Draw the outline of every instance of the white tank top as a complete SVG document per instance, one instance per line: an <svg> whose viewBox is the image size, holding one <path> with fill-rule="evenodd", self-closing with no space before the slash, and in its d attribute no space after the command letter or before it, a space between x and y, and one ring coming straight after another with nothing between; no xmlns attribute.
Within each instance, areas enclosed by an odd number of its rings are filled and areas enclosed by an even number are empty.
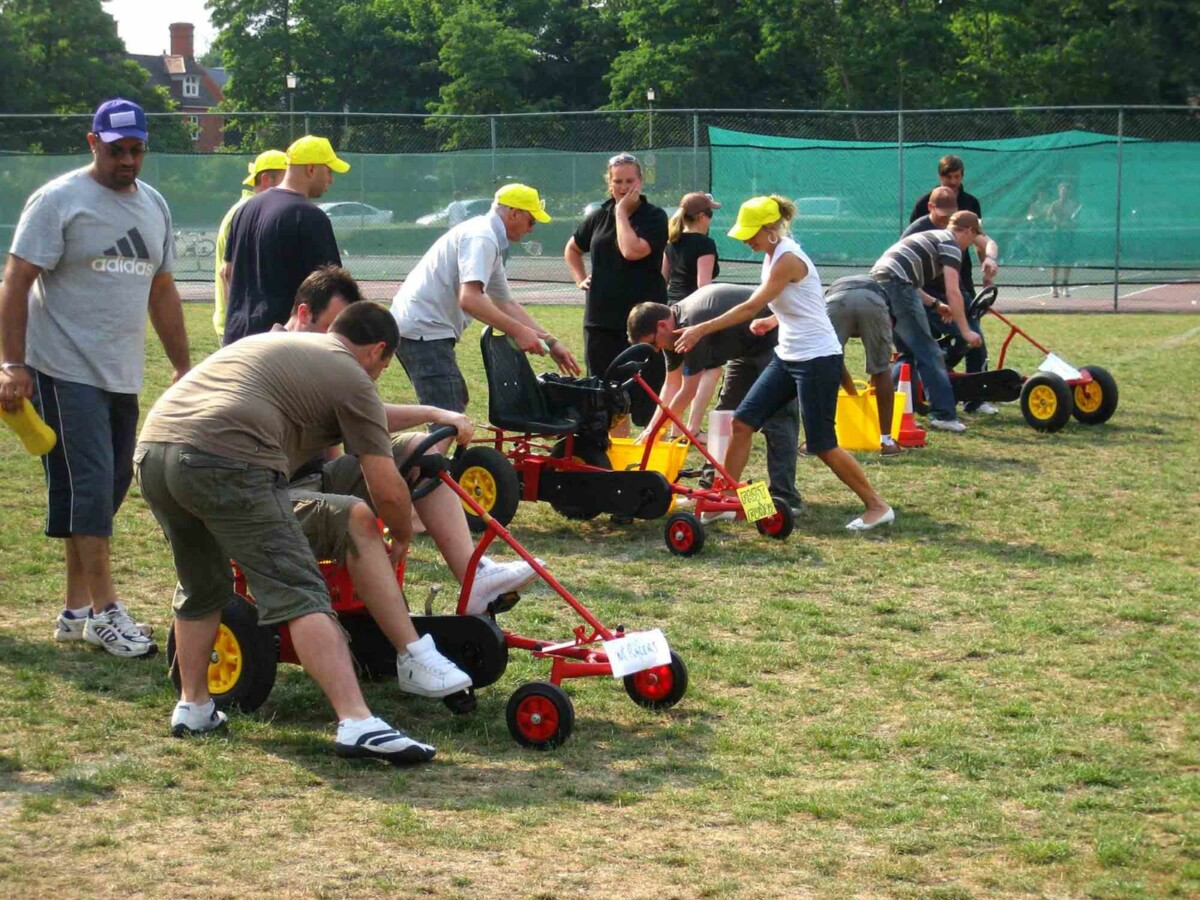
<svg viewBox="0 0 1200 900"><path fill-rule="evenodd" d="M776 354L784 361L798 362L842 353L842 348L828 315L819 275L812 261L791 237L781 237L773 255L764 257L761 280L764 284L768 281L772 267L785 255L790 253L805 263L809 274L799 282L788 283L780 294L768 304L779 321Z"/></svg>

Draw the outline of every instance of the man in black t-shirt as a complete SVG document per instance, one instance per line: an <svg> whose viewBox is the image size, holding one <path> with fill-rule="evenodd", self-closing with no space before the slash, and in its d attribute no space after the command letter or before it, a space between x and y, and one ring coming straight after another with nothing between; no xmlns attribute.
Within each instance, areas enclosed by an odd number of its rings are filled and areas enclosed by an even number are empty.
<svg viewBox="0 0 1200 900"><path fill-rule="evenodd" d="M627 322L630 343L647 343L664 353L668 372L663 392L673 397L667 406L679 417L691 401L704 371L725 365L725 378L716 409L733 411L773 357L777 339L777 327L757 335L750 321L704 336L686 355L677 354L673 349L677 330L712 320L746 301L755 290L752 286L711 283L700 288L678 304L641 303L630 312ZM767 462L769 489L772 496L787 503L794 510L800 510L801 498L795 487L796 465L800 419L798 401L793 399L768 420L761 429L767 441ZM770 310L765 308L754 321L770 318ZM651 432L661 415L659 411L646 428Z"/></svg>
<svg viewBox="0 0 1200 900"><path fill-rule="evenodd" d="M972 212L982 220L982 213L979 199L962 188L965 169L963 159L954 155L945 155L938 162L938 176L940 185L954 191L957 197L956 209ZM973 264L969 253L964 252L960 272L960 288L963 296L968 302L974 297ZM910 215L910 224L928 214L932 190L916 200Z"/></svg>
<svg viewBox="0 0 1200 900"><path fill-rule="evenodd" d="M333 174L349 171L349 165L337 157L327 139L308 135L297 140L287 149L288 169L281 184L250 199L236 213L230 227L222 276L226 280L227 309L224 342L225 346L247 335L265 332L288 320L297 290L305 278L322 265L342 265L329 217L310 201L322 196L333 182Z"/></svg>

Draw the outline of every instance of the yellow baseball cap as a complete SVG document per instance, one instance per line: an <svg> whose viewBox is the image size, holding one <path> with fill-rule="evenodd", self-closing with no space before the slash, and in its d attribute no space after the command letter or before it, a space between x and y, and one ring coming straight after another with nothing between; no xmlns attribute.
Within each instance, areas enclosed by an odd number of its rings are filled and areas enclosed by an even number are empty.
<svg viewBox="0 0 1200 900"><path fill-rule="evenodd" d="M306 135L296 140L288 149L285 156L289 165L326 165L333 171L337 173L344 173L350 170L350 165L337 157L328 139L311 135Z"/></svg>
<svg viewBox="0 0 1200 900"><path fill-rule="evenodd" d="M253 161L248 164L248 176L242 183L247 186L253 187L258 174L266 171L285 170L288 164L287 156L283 151L275 150L267 150L257 156Z"/></svg>
<svg viewBox="0 0 1200 900"><path fill-rule="evenodd" d="M728 236L738 240L744 241L754 236L763 226L771 224L781 219L781 212L777 201L771 197L761 196L750 199L744 202L739 209L736 222L733 228L729 230Z"/></svg>
<svg viewBox="0 0 1200 900"><path fill-rule="evenodd" d="M535 188L519 183L512 183L503 186L497 191L494 198L495 202L509 207L529 212L538 223L547 223L553 220L544 210L544 201L540 198Z"/></svg>

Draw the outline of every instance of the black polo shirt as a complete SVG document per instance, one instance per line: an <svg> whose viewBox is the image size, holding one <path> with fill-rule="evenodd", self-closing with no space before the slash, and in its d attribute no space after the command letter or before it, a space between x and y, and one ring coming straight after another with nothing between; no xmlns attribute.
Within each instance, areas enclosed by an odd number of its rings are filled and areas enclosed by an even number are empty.
<svg viewBox="0 0 1200 900"><path fill-rule="evenodd" d="M638 237L649 242L651 251L645 258L630 262L622 256L617 243L615 201L611 198L582 222L573 235L574 242L580 250L591 254L591 284L586 296L584 326L625 332L628 311L641 302L667 302L666 284L662 276L663 253L668 241L668 218L664 210L652 204L643 196L638 207L630 217L630 223Z"/></svg>
<svg viewBox="0 0 1200 900"><path fill-rule="evenodd" d="M331 223L327 215L305 197L293 191L275 188L252 197L236 212L230 226L224 261L232 264L224 339L226 345L248 335L270 331L273 325L287 323L299 285L313 271L325 264L342 265Z"/></svg>
<svg viewBox="0 0 1200 900"><path fill-rule="evenodd" d="M968 302L975 293L972 264L972 247L963 252L963 259L960 274L960 284L964 297ZM960 187L958 194L958 210L974 212L982 221L982 214L979 199ZM917 200L910 216L910 224L928 215L928 206L932 190ZM940 277L928 292L944 300L945 296L944 283ZM913 232L909 229L904 232L904 237ZM939 227L931 224L930 228Z"/></svg>

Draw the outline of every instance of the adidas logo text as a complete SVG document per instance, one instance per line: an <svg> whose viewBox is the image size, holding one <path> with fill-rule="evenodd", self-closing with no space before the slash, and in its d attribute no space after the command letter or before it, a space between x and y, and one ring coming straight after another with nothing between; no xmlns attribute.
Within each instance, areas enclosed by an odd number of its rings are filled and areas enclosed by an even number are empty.
<svg viewBox="0 0 1200 900"><path fill-rule="evenodd" d="M107 272L121 274L133 274L141 276L149 276L153 274L153 265L149 262L133 259L123 259L114 257L94 258L91 267L95 272Z"/></svg>

